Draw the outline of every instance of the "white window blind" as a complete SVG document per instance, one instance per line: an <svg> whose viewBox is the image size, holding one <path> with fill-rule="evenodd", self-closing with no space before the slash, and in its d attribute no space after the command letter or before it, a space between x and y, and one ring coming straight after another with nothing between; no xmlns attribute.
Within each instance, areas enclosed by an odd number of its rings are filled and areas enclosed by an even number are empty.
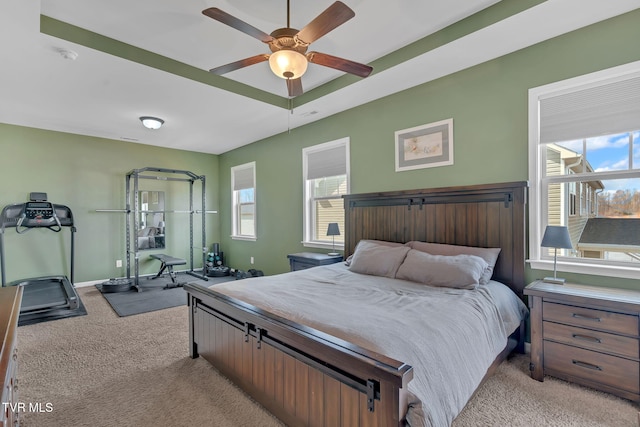
<svg viewBox="0 0 640 427"><path fill-rule="evenodd" d="M558 95L540 99L540 143L545 144L566 141L633 131L640 128L640 72L620 78L615 78L605 83L601 81L594 85L590 85Z"/></svg>
<svg viewBox="0 0 640 427"><path fill-rule="evenodd" d="M232 168L233 172L233 190L238 191L254 187L254 173L253 162L247 166L244 165L242 166Z"/></svg>
<svg viewBox="0 0 640 427"><path fill-rule="evenodd" d="M341 175L345 175L347 172L347 167L346 163L347 159L346 152L346 145L342 144L342 145L319 151L312 151L308 153L307 168L307 179L315 179Z"/></svg>

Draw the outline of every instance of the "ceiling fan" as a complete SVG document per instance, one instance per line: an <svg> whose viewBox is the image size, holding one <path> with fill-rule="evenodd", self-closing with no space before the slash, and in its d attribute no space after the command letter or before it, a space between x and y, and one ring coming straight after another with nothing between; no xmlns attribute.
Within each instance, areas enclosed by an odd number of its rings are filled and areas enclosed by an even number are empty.
<svg viewBox="0 0 640 427"><path fill-rule="evenodd" d="M301 31L290 27L290 0L287 0L287 27L274 30L271 34L267 34L235 17L215 7L205 9L201 12L207 16L255 38L269 45L272 54L261 54L247 58L211 69L210 72L219 75L269 60L270 69L278 76L286 80L289 97L300 96L303 92L301 77L306 71L309 62L342 71L362 77L367 77L373 69L369 66L345 59L314 51L307 52L309 45L355 16L353 10L340 1L336 1L308 24Z"/></svg>

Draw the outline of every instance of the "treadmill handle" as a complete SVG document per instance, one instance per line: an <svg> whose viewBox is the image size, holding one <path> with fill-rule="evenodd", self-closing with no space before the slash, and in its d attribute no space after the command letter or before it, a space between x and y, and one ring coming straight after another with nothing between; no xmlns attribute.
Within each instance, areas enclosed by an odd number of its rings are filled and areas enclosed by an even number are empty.
<svg viewBox="0 0 640 427"><path fill-rule="evenodd" d="M16 232L19 234L23 234L29 231L30 231L31 228L29 227L25 227L21 229L22 224L25 218L26 218L26 214L23 212L17 222L16 227Z"/></svg>
<svg viewBox="0 0 640 427"><path fill-rule="evenodd" d="M53 231L55 232L59 232L63 229L62 228L60 221L58 217L55 213L55 209L54 211L53 218L55 219L56 223L56 225L47 227L48 229ZM56 228L53 227L58 227Z"/></svg>

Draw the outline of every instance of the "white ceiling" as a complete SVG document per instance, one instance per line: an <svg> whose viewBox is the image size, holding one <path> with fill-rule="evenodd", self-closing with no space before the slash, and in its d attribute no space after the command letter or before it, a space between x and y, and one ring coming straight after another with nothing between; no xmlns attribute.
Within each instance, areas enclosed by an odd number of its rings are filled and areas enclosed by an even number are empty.
<svg viewBox="0 0 640 427"><path fill-rule="evenodd" d="M0 5L0 123L5 123L207 153L219 154L264 138L483 62L576 29L640 7L640 0L550 0L393 66L376 70L376 60L494 4L496 0L455 0L441 1L407 0L392 2L381 0L343 0L356 13L355 17L312 44L312 50L374 65L374 73L366 79L354 79L338 85L339 89L324 96L314 95L313 89L344 75L338 71L312 64L302 79L305 92L299 107L293 99L293 114L287 108L285 82L271 73L266 62L251 66L205 83L95 49L90 41L78 44L40 32L40 14L205 71L211 68L269 51L268 47L256 39L202 15L201 10L215 6L267 33L286 25L286 0L3 0ZM300 29L330 5L332 1L291 0L291 26ZM158 131L144 129L137 118L145 114L165 119L165 125ZM76 60L66 59L59 53L60 48L78 53ZM254 88L234 89L227 78ZM522 0L502 0L516 4ZM276 101L265 103L264 96Z"/></svg>

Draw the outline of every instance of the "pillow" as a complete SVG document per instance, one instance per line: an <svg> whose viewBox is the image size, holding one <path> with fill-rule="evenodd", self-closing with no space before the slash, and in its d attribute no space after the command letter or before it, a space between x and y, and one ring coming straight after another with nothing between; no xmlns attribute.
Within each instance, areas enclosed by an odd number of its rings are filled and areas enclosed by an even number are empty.
<svg viewBox="0 0 640 427"><path fill-rule="evenodd" d="M412 249L407 254L402 264L397 271L396 278L420 283L433 286L463 289L475 289L479 283L479 279L487 268L487 262L479 256L463 254L450 256L440 255L434 255Z"/></svg>
<svg viewBox="0 0 640 427"><path fill-rule="evenodd" d="M404 244L400 243L387 241L368 239L363 239L358 242L369 242L374 243L385 246L392 247L397 247L404 246ZM351 262L354 255L354 254L351 254L344 262L346 266L349 266ZM355 249L354 248L354 252L355 254ZM356 248L357 250L357 246L356 244Z"/></svg>
<svg viewBox="0 0 640 427"><path fill-rule="evenodd" d="M485 248L433 243L416 241L412 241L407 244L413 249L435 255L447 255L447 256L463 254L470 255L474 255L482 258L488 263L487 267L479 281L480 284L486 284L490 281L493 274L493 270L501 250L501 248Z"/></svg>
<svg viewBox="0 0 640 427"><path fill-rule="evenodd" d="M398 269L410 248L399 243L398 246L382 244L378 242L374 241L361 240L356 247L348 269L353 272L391 278L395 278Z"/></svg>

